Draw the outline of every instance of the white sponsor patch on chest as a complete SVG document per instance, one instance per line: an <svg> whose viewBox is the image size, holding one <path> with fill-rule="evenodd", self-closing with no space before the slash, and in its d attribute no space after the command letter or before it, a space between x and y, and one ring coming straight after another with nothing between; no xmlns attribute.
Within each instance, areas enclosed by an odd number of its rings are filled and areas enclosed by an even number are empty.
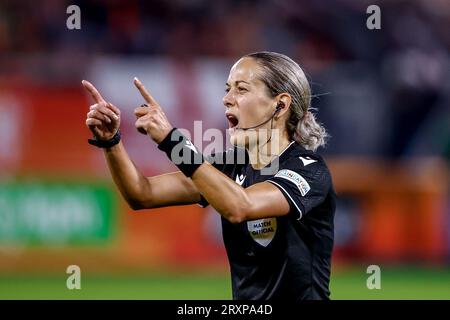
<svg viewBox="0 0 450 320"><path fill-rule="evenodd" d="M261 245L265 247L270 244L274 237L277 229L277 218L265 218L267 219L262 219L247 221L247 227L250 234L254 241Z"/></svg>
<svg viewBox="0 0 450 320"><path fill-rule="evenodd" d="M288 180L293 183L297 186L302 196L305 196L310 189L310 187L307 181L299 174L291 170L285 169L278 171L275 177L277 177L282 178Z"/></svg>

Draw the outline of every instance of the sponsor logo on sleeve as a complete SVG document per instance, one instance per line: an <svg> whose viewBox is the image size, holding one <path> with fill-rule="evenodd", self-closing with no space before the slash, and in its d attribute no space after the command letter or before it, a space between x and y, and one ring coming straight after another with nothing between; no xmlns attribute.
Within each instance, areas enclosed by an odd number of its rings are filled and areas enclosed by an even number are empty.
<svg viewBox="0 0 450 320"><path fill-rule="evenodd" d="M299 174L291 170L285 169L278 171L278 173L273 177L278 177L284 179L285 179L295 184L299 190L302 196L305 196L310 189L310 187L307 181Z"/></svg>

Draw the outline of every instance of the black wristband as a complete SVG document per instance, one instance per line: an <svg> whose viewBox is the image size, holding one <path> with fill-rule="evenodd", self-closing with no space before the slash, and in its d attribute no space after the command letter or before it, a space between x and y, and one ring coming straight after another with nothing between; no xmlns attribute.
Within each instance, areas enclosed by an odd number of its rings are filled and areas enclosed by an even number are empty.
<svg viewBox="0 0 450 320"><path fill-rule="evenodd" d="M117 130L116 134L109 140L104 141L102 140L97 140L94 136L94 139L88 139L88 143L97 147L102 148L109 148L116 145L120 142L121 138L121 135L120 130Z"/></svg>
<svg viewBox="0 0 450 320"><path fill-rule="evenodd" d="M167 136L163 140L158 146L158 149L164 151L169 158L187 177L191 177L195 171L199 168L204 161L202 153L198 151L194 144L181 133L177 128L173 128Z"/></svg>

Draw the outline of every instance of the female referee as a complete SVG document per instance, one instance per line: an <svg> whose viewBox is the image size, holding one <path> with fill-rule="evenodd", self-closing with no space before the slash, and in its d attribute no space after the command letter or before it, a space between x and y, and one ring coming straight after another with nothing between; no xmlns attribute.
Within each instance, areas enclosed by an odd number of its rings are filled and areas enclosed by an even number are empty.
<svg viewBox="0 0 450 320"><path fill-rule="evenodd" d="M114 181L127 202L134 210L188 204L212 205L222 217L223 238L230 265L233 299L247 299L296 301L306 299L329 299L329 282L334 233L335 194L330 173L324 161L315 151L325 143L326 131L316 120L310 109L311 94L308 81L298 64L285 55L271 52L258 52L241 57L230 70L223 102L230 129L230 140L234 147L218 155L204 157L198 149L169 122L162 109L137 78L133 82L147 103L135 109L136 127L141 133L146 133L181 171L150 177L143 176L131 161L120 139L120 112L118 108L105 101L93 85L86 81L82 82L95 101L87 115L86 123L95 137L88 142L102 148ZM279 144L261 151L261 146L276 138ZM243 161L237 161L239 152L246 154ZM262 135L251 135L255 131L268 132ZM272 172L262 172L269 167L276 167ZM278 165L270 166L276 160Z"/></svg>

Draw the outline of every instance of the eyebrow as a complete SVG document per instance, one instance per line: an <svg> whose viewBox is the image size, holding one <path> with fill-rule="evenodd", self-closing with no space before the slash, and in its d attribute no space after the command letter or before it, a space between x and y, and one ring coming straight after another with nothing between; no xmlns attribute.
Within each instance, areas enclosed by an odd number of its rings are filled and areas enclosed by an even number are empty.
<svg viewBox="0 0 450 320"><path fill-rule="evenodd" d="M239 81L235 81L235 85L237 85L241 82L245 83L250 85L250 83L246 81L242 80L237 80ZM224 85L229 86L230 86L230 85L228 82Z"/></svg>

